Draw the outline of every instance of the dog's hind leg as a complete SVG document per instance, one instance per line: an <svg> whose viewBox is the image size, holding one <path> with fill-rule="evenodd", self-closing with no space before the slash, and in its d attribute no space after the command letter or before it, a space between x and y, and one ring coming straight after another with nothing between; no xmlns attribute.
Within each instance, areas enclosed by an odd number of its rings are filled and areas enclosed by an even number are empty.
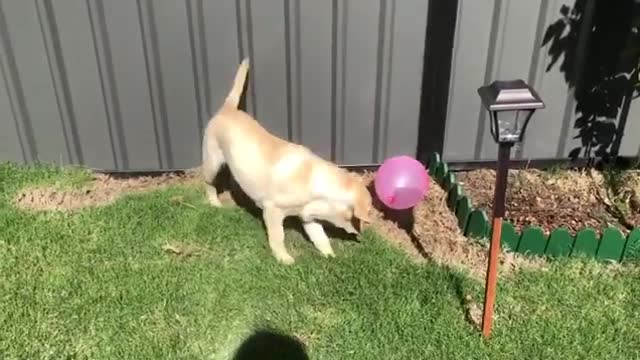
<svg viewBox="0 0 640 360"><path fill-rule="evenodd" d="M313 221L303 222L303 227L305 231L309 238L316 248L320 251L323 256L328 257L334 257L335 255L332 249L330 241L324 230L322 225L320 223Z"/></svg>
<svg viewBox="0 0 640 360"><path fill-rule="evenodd" d="M217 175L225 161L224 160L224 156L215 139L209 136L205 133L203 140L202 153L203 158L202 167L202 173L206 186L207 197L211 205L218 207L222 206L221 205L214 183Z"/></svg>
<svg viewBox="0 0 640 360"><path fill-rule="evenodd" d="M273 254L280 263L288 265L294 263L294 259L287 251L284 241L285 238L283 220L284 222L284 216L280 210L272 207L265 204L263 212L263 217L265 224L269 245Z"/></svg>

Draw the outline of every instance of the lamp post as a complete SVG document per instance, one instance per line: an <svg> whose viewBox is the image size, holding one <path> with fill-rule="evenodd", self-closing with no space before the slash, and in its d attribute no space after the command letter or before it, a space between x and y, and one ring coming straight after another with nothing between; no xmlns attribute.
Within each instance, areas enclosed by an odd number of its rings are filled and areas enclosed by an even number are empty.
<svg viewBox="0 0 640 360"><path fill-rule="evenodd" d="M535 111L546 106L535 91L522 80L513 80L511 81L495 81L489 85L477 89L483 104L490 115L490 128L493 138L499 146L493 207L492 230L489 253L489 259L486 278L482 325L482 332L485 338L490 336L496 292L498 263L502 225L502 221L505 213L505 201L510 154L513 145L522 141L529 121Z"/></svg>

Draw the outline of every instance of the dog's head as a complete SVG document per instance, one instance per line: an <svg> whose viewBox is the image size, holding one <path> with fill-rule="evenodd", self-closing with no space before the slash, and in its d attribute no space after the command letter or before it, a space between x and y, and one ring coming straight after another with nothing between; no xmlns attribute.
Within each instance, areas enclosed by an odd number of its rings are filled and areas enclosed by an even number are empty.
<svg viewBox="0 0 640 360"><path fill-rule="evenodd" d="M371 223L370 212L372 208L372 200L371 195L363 181L357 177L349 174L346 183L346 189L349 194L350 202L336 213L335 218L330 220L335 225L342 228L349 233L356 234L361 232L365 224Z"/></svg>
<svg viewBox="0 0 640 360"><path fill-rule="evenodd" d="M343 171L338 178L338 182L336 186L337 191L332 191L330 195L321 200L314 202L313 206L307 207L312 218L329 222L335 226L342 229L348 233L355 234L359 234L366 223L371 223L370 212L373 208L371 195L364 182L358 177Z"/></svg>

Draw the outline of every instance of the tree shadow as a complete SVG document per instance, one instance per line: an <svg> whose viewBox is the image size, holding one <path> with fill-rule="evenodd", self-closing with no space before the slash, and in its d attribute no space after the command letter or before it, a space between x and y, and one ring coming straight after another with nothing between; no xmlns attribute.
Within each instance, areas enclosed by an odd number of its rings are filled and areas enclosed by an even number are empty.
<svg viewBox="0 0 640 360"><path fill-rule="evenodd" d="M574 125L577 132L574 139L580 139L581 145L571 150L568 157L575 159L580 157L601 160L607 164L618 157L632 100L640 96L640 2L633 0L576 0L572 7L564 5L560 11L560 18L547 28L541 46L549 46L547 51L550 61L546 69L548 73L557 63L570 89L574 89L576 119Z"/></svg>
<svg viewBox="0 0 640 360"><path fill-rule="evenodd" d="M233 360L254 360L258 359L269 360L309 360L304 344L292 337L272 330L258 330L244 340L234 355Z"/></svg>

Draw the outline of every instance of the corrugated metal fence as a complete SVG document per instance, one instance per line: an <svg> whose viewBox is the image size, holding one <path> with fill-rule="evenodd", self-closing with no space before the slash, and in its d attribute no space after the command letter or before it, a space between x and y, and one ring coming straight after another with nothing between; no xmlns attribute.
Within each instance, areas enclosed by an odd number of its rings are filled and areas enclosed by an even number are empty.
<svg viewBox="0 0 640 360"><path fill-rule="evenodd" d="M199 164L202 127L225 97L241 57L250 56L252 65L247 107L268 129L285 138L304 143L323 156L345 164L376 163L391 153L415 153L424 41L428 0L379 1L361 0L337 1L298 0L239 1L187 0L1 0L0 7L3 85L0 90L0 157L4 160L70 163L110 170L147 170L186 168Z"/></svg>
<svg viewBox="0 0 640 360"><path fill-rule="evenodd" d="M516 154L520 159L540 159L567 158L571 150L580 144L580 139L574 139L579 132L574 127L576 117L574 96L558 66L546 71L547 66L551 60L547 53L549 45L542 47L543 37L550 25L560 18L562 5L574 6L574 0L461 0L458 9L457 28L455 34L451 84L449 96L445 144L443 154L448 161L491 160L496 158L496 147L491 138L486 112L481 109L480 100L476 92L478 85L501 79L523 78L538 91L546 104L546 109L536 112L527 131L527 138ZM633 102L620 150L620 155L637 156L640 150L640 103Z"/></svg>
<svg viewBox="0 0 640 360"><path fill-rule="evenodd" d="M391 154L416 154L419 122L447 122L443 132L429 136L444 137L443 156L450 161L494 158L495 147L491 143L485 118L475 88L494 79L522 77L539 90L548 108L536 115L519 156L523 158L565 158L573 138L573 97L559 70L543 71L548 61L545 49L540 47L542 33L557 16L560 6L571 1L549 0L459 0L453 48L453 59L445 118L420 116L421 94L429 3L447 0L258 0L0 0L1 69L3 82L0 88L0 159L23 162L41 161L82 165L105 170L139 170L180 169L199 165L201 129L227 93L240 58L250 56L252 65L246 106L267 128L278 135L306 145L323 156L346 165L378 163ZM640 137L626 136L622 145L622 155L636 155ZM626 134L640 133L640 123L631 120ZM629 118L640 116L640 108L636 103ZM432 65L434 74L443 69Z"/></svg>

